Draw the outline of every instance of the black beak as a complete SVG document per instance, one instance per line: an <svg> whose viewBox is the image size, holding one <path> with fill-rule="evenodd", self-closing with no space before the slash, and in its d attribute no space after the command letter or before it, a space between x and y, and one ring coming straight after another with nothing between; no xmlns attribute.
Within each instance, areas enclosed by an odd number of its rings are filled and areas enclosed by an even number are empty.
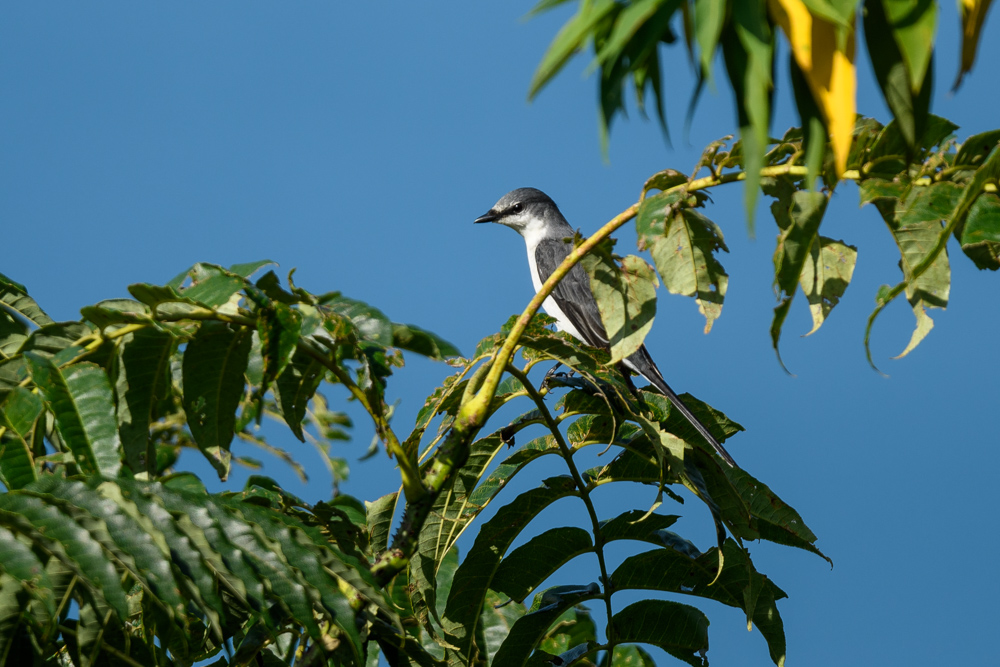
<svg viewBox="0 0 1000 667"><path fill-rule="evenodd" d="M492 209L491 210L475 219L473 223L481 223L494 222L499 217L497 213Z"/></svg>

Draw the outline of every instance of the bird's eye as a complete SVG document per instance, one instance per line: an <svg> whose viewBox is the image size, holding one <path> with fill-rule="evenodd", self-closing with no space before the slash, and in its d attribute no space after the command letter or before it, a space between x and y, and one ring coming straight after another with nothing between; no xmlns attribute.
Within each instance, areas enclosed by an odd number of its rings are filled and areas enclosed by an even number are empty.
<svg viewBox="0 0 1000 667"><path fill-rule="evenodd" d="M512 212L516 214L520 213L523 211L524 207L522 203L519 202L514 204L511 208Z"/></svg>

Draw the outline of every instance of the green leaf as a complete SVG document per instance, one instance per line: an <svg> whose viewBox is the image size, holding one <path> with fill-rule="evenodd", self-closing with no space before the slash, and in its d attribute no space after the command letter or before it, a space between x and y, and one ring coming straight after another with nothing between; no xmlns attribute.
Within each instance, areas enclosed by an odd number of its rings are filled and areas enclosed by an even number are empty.
<svg viewBox="0 0 1000 667"><path fill-rule="evenodd" d="M938 3L925 0L881 0L889 30L903 58L911 91L915 96L919 93L931 61L935 35ZM883 37L886 33L881 33L878 37ZM870 8L867 2L866 7Z"/></svg>
<svg viewBox="0 0 1000 667"><path fill-rule="evenodd" d="M651 328L655 317L656 301L655 288L659 284L652 269L643 259L631 255L624 258L619 269L613 260L592 253L585 256L581 262L589 274L591 287L599 309L602 321L609 337L611 353L611 363L615 364L635 353L642 345L645 337Z"/></svg>
<svg viewBox="0 0 1000 667"><path fill-rule="evenodd" d="M263 361L263 379L262 389L264 389L286 369L298 345L302 319L298 311L281 302L271 302L270 307L258 309L257 325Z"/></svg>
<svg viewBox="0 0 1000 667"><path fill-rule="evenodd" d="M946 252L939 253L931 265L914 279L914 271L936 247L942 232L941 221L950 218L962 194L962 189L954 183L942 182L926 187L915 186L901 192L898 198L884 197L872 199L886 223L900 251L903 276L906 283L906 294L917 320L917 325L906 348L897 358L904 356L914 349L933 327L933 322L926 312L927 308L943 308L947 306L950 289L950 266Z"/></svg>
<svg viewBox="0 0 1000 667"><path fill-rule="evenodd" d="M770 124L774 35L767 18L763 0L748 0L732 4L731 24L724 29L730 34L722 39L723 53L730 81L734 91L743 153L743 167L746 173L744 192L749 231L753 235L753 222L764 152L768 142L768 129Z"/></svg>
<svg viewBox="0 0 1000 667"><path fill-rule="evenodd" d="M238 275L244 278L248 278L265 266L271 265L278 266L278 264L271 260L258 260L258 261L247 263L234 264L228 268L228 272Z"/></svg>
<svg viewBox="0 0 1000 667"><path fill-rule="evenodd" d="M882 0L866 0L864 14L865 37L875 75L887 103L900 129L902 135L911 151L917 147L917 141L923 134L928 116L933 75L933 68L926 65L926 76L921 76L921 82L916 89L911 88L911 82L907 67L896 39L886 39L886 35L893 34Z"/></svg>
<svg viewBox="0 0 1000 667"><path fill-rule="evenodd" d="M373 552L376 556L381 554L388 546L389 532L397 502L398 492L393 492L370 502L366 501L367 517L367 523Z"/></svg>
<svg viewBox="0 0 1000 667"><path fill-rule="evenodd" d="M537 594L530 610L515 622L508 637L501 646L494 659L492 667L518 667L525 664L532 651L544 637L549 629L555 623L569 610L587 600L596 598L601 588L595 583L584 586L557 586Z"/></svg>
<svg viewBox="0 0 1000 667"><path fill-rule="evenodd" d="M321 363L300 349L293 354L290 361L276 381L274 393L279 409L286 423L300 441L305 442L302 425L309 403L322 381L325 369Z"/></svg>
<svg viewBox="0 0 1000 667"><path fill-rule="evenodd" d="M0 307L0 360L8 359L15 355L27 337L30 331L27 325L12 314Z"/></svg>
<svg viewBox="0 0 1000 667"><path fill-rule="evenodd" d="M224 481L228 475L231 456L229 447L234 434L235 414L244 390L244 374L252 341L250 330L217 322L204 322L185 350L183 360L183 405L191 432L197 444Z"/></svg>
<svg viewBox="0 0 1000 667"><path fill-rule="evenodd" d="M619 56L621 52L634 38L636 32L660 10L665 9L668 13L668 18L675 12L680 2L673 0L636 0L624 8L616 17L613 28L609 37L604 43L596 55L596 61L605 65Z"/></svg>
<svg viewBox="0 0 1000 667"><path fill-rule="evenodd" d="M13 533L5 528L0 527L0 571L16 580L26 591L30 591L35 598L43 604L47 613L50 617L56 615L56 607L52 589L54 583L45 568L44 564L32 550Z"/></svg>
<svg viewBox="0 0 1000 667"><path fill-rule="evenodd" d="M701 74L710 82L712 81L712 63L719 41L726 14L726 0L695 0L694 4L695 26L695 35L699 46Z"/></svg>
<svg viewBox="0 0 1000 667"><path fill-rule="evenodd" d="M557 500L575 494L576 490L572 480L567 477L545 479L541 487L522 493L509 504L499 509L495 516L483 525L470 551L456 572L447 603L444 625L450 643L454 644L463 655L471 655L473 640L479 615L495 570L506 550L534 516Z"/></svg>
<svg viewBox="0 0 1000 667"><path fill-rule="evenodd" d="M1000 128L968 137L958 150L953 165L967 165L971 167L980 167L987 157L1000 141Z"/></svg>
<svg viewBox="0 0 1000 667"><path fill-rule="evenodd" d="M38 327L45 326L54 322L28 294L25 287L0 273L0 310L5 310L25 320Z"/></svg>
<svg viewBox="0 0 1000 667"><path fill-rule="evenodd" d="M0 524L9 530L29 538L35 546L57 557L79 577L81 583L94 592L116 612L118 619L124 621L128 615L128 606L119 575L101 544L71 517L40 499L19 491L0 495Z"/></svg>
<svg viewBox="0 0 1000 667"><path fill-rule="evenodd" d="M70 348L81 339L93 334L93 330L83 322L61 322L48 324L32 332L24 342L19 350L20 354L31 351L46 357L50 357Z"/></svg>
<svg viewBox="0 0 1000 667"><path fill-rule="evenodd" d="M506 595L513 600L521 602L533 591L566 563L581 554L591 552L594 546L589 532L580 528L568 526L548 530L530 540L507 555L501 562L495 573L491 588Z"/></svg>
<svg viewBox="0 0 1000 667"><path fill-rule="evenodd" d="M324 301L324 305L336 314L349 319L357 328L363 337L384 347L393 346L393 324L380 310L360 301L338 295Z"/></svg>
<svg viewBox="0 0 1000 667"><path fill-rule="evenodd" d="M624 643L628 642L643 643L659 647L675 657L696 667L707 665L707 661L702 657L708 649L708 619L701 611L687 605L665 600L643 600L630 605L614 615L611 622L617 640Z"/></svg>
<svg viewBox="0 0 1000 667"><path fill-rule="evenodd" d="M533 99L555 74L559 72L576 52L583 49L594 26L616 8L616 3L611 0L596 0L595 2L581 4L579 12L562 27L546 51L529 85L528 100Z"/></svg>
<svg viewBox="0 0 1000 667"><path fill-rule="evenodd" d="M714 254L720 250L728 252L720 227L695 210L685 207L675 210L671 208L665 193L645 200L641 203L636 223L640 248L649 248L664 286L671 293L695 298L699 310L706 319L705 333L709 332L714 322L720 315L728 285L728 276Z"/></svg>
<svg viewBox="0 0 1000 667"><path fill-rule="evenodd" d="M192 282L190 286L180 291L187 298L214 308L224 305L248 283L247 279L241 275L227 271L220 266L204 263L197 263L188 272Z"/></svg>
<svg viewBox="0 0 1000 667"><path fill-rule="evenodd" d="M494 592L489 590L480 619L485 656L489 664L493 664L496 655L500 648L509 636L516 621L526 613L523 605L513 603Z"/></svg>
<svg viewBox="0 0 1000 667"><path fill-rule="evenodd" d="M620 645L615 647L610 663L611 667L655 667L656 664L653 658L647 651L636 645ZM608 663L602 662L602 667Z"/></svg>
<svg viewBox="0 0 1000 667"><path fill-rule="evenodd" d="M78 363L64 370L59 369L51 360L34 352L27 352L24 356L32 378L55 417L57 429L64 444L68 447L81 471L89 475L99 474L109 477L116 476L120 467L121 444L116 426L112 390L107 375L98 365L87 362Z"/></svg>
<svg viewBox="0 0 1000 667"><path fill-rule="evenodd" d="M152 326L132 332L124 337L118 348L118 373L115 386L117 401L117 421L126 461L133 473L146 472L154 476L157 472L155 446L149 438L150 421L155 401L166 398L171 390L170 362L175 346L175 338L169 333Z"/></svg>
<svg viewBox="0 0 1000 667"><path fill-rule="evenodd" d="M616 540L627 539L647 542L662 546L665 529L674 524L680 517L676 515L670 515L652 514L637 510L630 510L612 519L601 522L601 534L605 543Z"/></svg>
<svg viewBox="0 0 1000 667"><path fill-rule="evenodd" d="M955 232L962 246L962 250L971 258L979 269L1000 270L1000 198L994 193L983 193L978 197L970 210L963 226Z"/></svg>
<svg viewBox="0 0 1000 667"><path fill-rule="evenodd" d="M412 325L393 323L393 346L405 350L417 353L435 360L442 360L449 357L461 356L459 350L453 345L431 332Z"/></svg>
<svg viewBox="0 0 1000 667"><path fill-rule="evenodd" d="M153 322L149 309L145 304L129 299L111 299L102 301L95 305L81 308L80 312L84 319L95 324L98 329L103 330L112 325L137 323L144 324Z"/></svg>
<svg viewBox="0 0 1000 667"><path fill-rule="evenodd" d="M657 549L629 557L610 576L616 590L629 589L642 589L684 594L713 600L744 610L749 624L755 624L768 642L772 658L776 665L781 665L785 654L785 641L782 621L775 602L787 596L784 592L756 571L745 550L730 538L725 541L722 573L718 572L720 560L715 549L693 558L673 549Z"/></svg>
<svg viewBox="0 0 1000 667"><path fill-rule="evenodd" d="M810 253L803 266L799 281L808 301L813 322L813 327L806 335L810 335L819 329L845 292L852 278L857 259L857 247L819 235L810 249Z"/></svg>
<svg viewBox="0 0 1000 667"><path fill-rule="evenodd" d="M7 397L0 407L0 426L6 429L0 437L0 477L8 490L21 488L38 478L34 463L31 445L35 424L43 408L41 399L27 388L17 387Z"/></svg>
<svg viewBox="0 0 1000 667"><path fill-rule="evenodd" d="M780 304L775 309L771 327L772 343L780 363L781 359L778 345L782 326L791 304L796 289L811 253L813 246L817 244L818 232L829 197L821 192L799 191L792 194L790 202L780 200L771 208L788 206L787 210L775 210L775 217L780 227L787 219L787 223L778 236L774 257L775 277L774 283Z"/></svg>

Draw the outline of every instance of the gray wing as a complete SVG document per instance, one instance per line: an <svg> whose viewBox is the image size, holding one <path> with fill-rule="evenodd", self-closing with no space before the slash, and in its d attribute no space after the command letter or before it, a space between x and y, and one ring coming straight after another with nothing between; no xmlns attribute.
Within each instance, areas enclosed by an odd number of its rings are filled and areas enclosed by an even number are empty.
<svg viewBox="0 0 1000 667"><path fill-rule="evenodd" d="M597 305L591 290L589 276L578 263L570 271L564 279L558 283L551 295L560 309L584 338L584 342L594 347L608 348L609 342ZM536 265L541 281L544 283L565 259L572 250L572 244L559 239L544 239L536 245L535 254Z"/></svg>

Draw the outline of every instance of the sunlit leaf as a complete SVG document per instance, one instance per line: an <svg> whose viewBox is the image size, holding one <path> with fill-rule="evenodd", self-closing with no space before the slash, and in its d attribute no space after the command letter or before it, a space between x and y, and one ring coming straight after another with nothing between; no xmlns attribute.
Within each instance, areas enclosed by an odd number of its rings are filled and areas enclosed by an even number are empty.
<svg viewBox="0 0 1000 667"><path fill-rule="evenodd" d="M793 56L805 77L822 114L831 140L838 175L845 172L855 123L856 104L855 39L852 19L844 26L813 14L802 0L769 0L771 15L781 27L790 42Z"/></svg>
<svg viewBox="0 0 1000 667"><path fill-rule="evenodd" d="M890 29L890 34L898 46L904 60L909 78L909 83L912 93L917 94L920 90L931 60L936 30L938 3L925 0L881 0Z"/></svg>
<svg viewBox="0 0 1000 667"><path fill-rule="evenodd" d="M974 63L982 28L984 24L986 15L993 0L960 0L959 5L961 10L962 34L961 60L958 74L953 85L953 90L957 89L961 83L966 73L970 71Z"/></svg>
<svg viewBox="0 0 1000 667"><path fill-rule="evenodd" d="M664 285L669 292L695 298L699 310L706 319L705 333L709 332L714 322L720 315L728 285L728 276L714 254L720 250L728 252L720 227L697 211L686 207L675 209L669 205L668 193L645 199L641 204L636 223L640 247L649 249Z"/></svg>
<svg viewBox="0 0 1000 667"><path fill-rule="evenodd" d="M533 77L529 87L528 99L532 99L567 62L571 57L585 46L588 36L594 25L614 9L616 3L611 0L597 0L596 2L581 4L579 12L570 19L560 30L548 48Z"/></svg>
<svg viewBox="0 0 1000 667"><path fill-rule="evenodd" d="M933 68L929 67L921 85L916 92L911 88L909 74L901 52L895 40L885 38L893 32L881 0L868 0L865 4L864 19L866 43L878 83L905 140L911 150L916 147L918 138L922 136L929 111L933 74Z"/></svg>
<svg viewBox="0 0 1000 667"><path fill-rule="evenodd" d="M49 359L34 352L28 352L24 355L33 380L40 390L55 418L60 437L72 453L76 464L84 474L116 475L120 467L121 443L117 432L112 391L107 375L99 366L87 362L76 364L64 370L60 369Z"/></svg>
<svg viewBox="0 0 1000 667"><path fill-rule="evenodd" d="M620 266L615 266L615 262L608 260L602 261L592 254L584 257L583 263L589 274L592 291L597 302L603 324L610 340L611 363L615 364L635 353L642 345L645 337L652 327L656 305L655 287L659 284L651 267L641 258L631 255L625 257Z"/></svg>

